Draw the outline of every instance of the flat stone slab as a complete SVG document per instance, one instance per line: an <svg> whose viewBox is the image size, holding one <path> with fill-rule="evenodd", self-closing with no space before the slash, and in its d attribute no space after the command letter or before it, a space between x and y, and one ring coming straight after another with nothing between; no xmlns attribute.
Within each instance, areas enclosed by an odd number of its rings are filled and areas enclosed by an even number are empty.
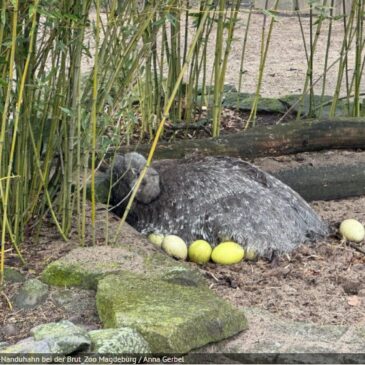
<svg viewBox="0 0 365 365"><path fill-rule="evenodd" d="M193 349L234 335L246 329L247 323L243 312L234 308L230 304L216 296L211 290L203 286L198 287L175 284L167 281L126 273L127 274L109 275L99 281L96 299L99 316L105 327L110 328L128 327L136 329L146 340L154 353L185 353Z"/></svg>
<svg viewBox="0 0 365 365"><path fill-rule="evenodd" d="M179 283L185 285L196 286L201 284L205 284L205 280L197 270L190 269L186 263L176 261L158 249L152 254L147 253L136 252L129 248L104 246L93 246L95 247L80 248L74 249L62 258L53 262L47 266L43 272L41 277L43 281L50 285L66 287L79 287L85 289L96 289L98 281L107 275L115 273L128 272L145 275L150 277L163 278L167 281ZM152 246L148 241L147 246Z"/></svg>
<svg viewBox="0 0 365 365"><path fill-rule="evenodd" d="M51 285L71 287L74 286L86 289L95 289L99 279L107 274L119 272L123 270L127 270L143 266L143 261L142 257L124 248L114 248L106 246L93 246L95 247L80 248L74 249L62 258L53 262L46 267L41 276L43 281Z"/></svg>
<svg viewBox="0 0 365 365"><path fill-rule="evenodd" d="M41 276L42 281L50 285L66 287L79 287L85 289L96 289L98 280L109 274L128 271L134 273L157 277L162 277L166 274L166 280L205 282L201 274L188 263L175 260L149 242L146 238L129 225L125 223L122 228L117 241L113 246L109 245L77 248L71 251L62 258L51 263L45 268ZM101 227L97 232L97 240L102 242L107 234L112 238L117 230L120 220L108 212L106 216L104 210L97 210L96 215L96 224ZM106 220L108 220L108 233L106 230Z"/></svg>

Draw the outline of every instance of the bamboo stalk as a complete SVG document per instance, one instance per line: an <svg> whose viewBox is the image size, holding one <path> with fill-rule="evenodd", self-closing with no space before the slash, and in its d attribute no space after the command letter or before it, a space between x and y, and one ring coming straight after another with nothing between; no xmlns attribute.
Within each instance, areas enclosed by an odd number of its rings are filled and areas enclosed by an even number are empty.
<svg viewBox="0 0 365 365"><path fill-rule="evenodd" d="M2 204L3 210L1 240L0 281L1 285L3 282L5 251L6 231L9 222L8 215L8 206L10 187L14 157L17 139L20 116L20 110L22 105L23 99L24 88L30 61L33 49L33 44L35 39L36 15L39 0L35 0L32 17L32 25L29 37L29 48L24 68L19 87L18 94L14 116L14 122L12 140L10 150L5 186L5 192L2 191ZM18 14L19 4L17 0L13 2L13 14L12 43L11 51L12 53L10 67L12 68L14 64L15 50L16 46L17 28ZM12 77L9 77L9 82L7 98L10 98L11 84ZM13 240L13 245L17 248L17 243ZM9 70L9 76L12 75L12 70ZM2 116L6 119L6 113ZM2 126L5 127L5 121ZM1 187L3 183L0 181Z"/></svg>
<svg viewBox="0 0 365 365"><path fill-rule="evenodd" d="M262 84L265 65L269 48L271 37L275 19L272 17L265 43L265 39L266 21L267 16L265 12L264 17L262 29L261 40L260 62L258 79L256 89L255 95L252 106L250 114L246 123L245 128L246 129L248 128L251 122L255 125L255 123L257 112L258 103L260 98L260 92ZM280 0L276 0L274 4L273 10L276 11ZM266 11L268 7L268 0L265 4Z"/></svg>
<svg viewBox="0 0 365 365"><path fill-rule="evenodd" d="M205 22L208 16L208 10L205 10L202 20L195 34L186 57L186 61L183 65L178 76L177 80L175 85L164 109L164 113L158 128L149 153L146 163L139 176L130 197L126 208L119 224L118 225L113 242L116 242L118 239L120 231L122 227L125 222L132 205L135 197L143 179L150 165L165 123L169 115L169 111L172 105L181 83L182 79L190 61L193 55L194 49L199 38L199 34L203 31ZM208 0L209 7L211 4L212 0Z"/></svg>
<svg viewBox="0 0 365 365"><path fill-rule="evenodd" d="M92 235L93 244L95 244L96 237L95 232L96 205L95 190L95 178L96 150L97 128L97 113L98 81L99 59L98 52L100 37L100 0L95 0L96 10L96 17L95 48L96 50L94 58L93 77L92 100L91 122L92 134L91 166L91 213Z"/></svg>
<svg viewBox="0 0 365 365"><path fill-rule="evenodd" d="M252 1L250 8L249 14L248 15L247 24L245 29L245 33L244 37L240 63L238 89L239 94L241 91L243 76L244 71L243 68L245 58L247 43L248 37L251 21L254 5Z"/></svg>

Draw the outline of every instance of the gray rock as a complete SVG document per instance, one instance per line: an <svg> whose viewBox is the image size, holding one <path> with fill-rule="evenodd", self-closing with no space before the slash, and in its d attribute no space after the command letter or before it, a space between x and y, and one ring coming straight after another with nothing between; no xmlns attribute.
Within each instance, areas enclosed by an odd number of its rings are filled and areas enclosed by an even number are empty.
<svg viewBox="0 0 365 365"><path fill-rule="evenodd" d="M48 344L50 353L55 353L70 354L77 351L83 351L87 349L91 343L89 336L86 330L73 324L72 322L64 320L56 323L43 324L35 327L30 331L35 341L46 341Z"/></svg>
<svg viewBox="0 0 365 365"><path fill-rule="evenodd" d="M49 341L45 340L46 339L39 341L35 340L33 337L29 337L25 339L24 339L13 345L3 348L5 349L1 349L1 353L17 354L21 353L25 354L38 353L38 354L43 353L51 353L51 349Z"/></svg>
<svg viewBox="0 0 365 365"><path fill-rule="evenodd" d="M5 348L8 347L9 344L6 342L0 342L0 351Z"/></svg>
<svg viewBox="0 0 365 365"><path fill-rule="evenodd" d="M53 302L57 305L61 307L64 307L69 304L73 301L73 292L70 290L61 288L57 291L53 292L52 293L51 297Z"/></svg>
<svg viewBox="0 0 365 365"><path fill-rule="evenodd" d="M139 354L143 354L150 353L151 351L149 346L145 339L135 330L131 328L125 327L124 328L112 329L106 329L91 331L89 333L92 343L91 351L99 353L107 353L111 354L115 353L124 354L130 354L134 353Z"/></svg>
<svg viewBox="0 0 365 365"><path fill-rule="evenodd" d="M310 110L310 95L305 95L303 99L301 94L292 94L280 98L279 100L289 108L290 108L294 114L299 112L302 117L308 117ZM322 95L313 95L312 102L312 110L313 116L317 116L328 117L330 113L333 97L328 95L320 96ZM336 107L336 116L339 117L348 115L347 104L347 100L338 100ZM349 107L352 108L353 103L350 103Z"/></svg>
<svg viewBox="0 0 365 365"><path fill-rule="evenodd" d="M50 298L56 305L61 307L65 313L65 318L66 318L75 324L81 324L93 322L94 323L98 323L99 321L96 308L95 297L95 291L91 290L75 289L67 289L56 287L52 287L50 294Z"/></svg>
<svg viewBox="0 0 365 365"><path fill-rule="evenodd" d="M217 297L214 293L204 286L195 287L172 284L163 280L153 279L137 275L128 274L110 275L99 281L97 296L97 307L100 318L106 328L130 327L135 329L146 339L154 353L184 353L208 343L218 341L234 335L248 327L244 314L223 300Z"/></svg>
<svg viewBox="0 0 365 365"><path fill-rule="evenodd" d="M30 279L23 283L17 294L13 298L16 306L23 309L32 308L40 304L46 300L48 293L48 286L37 279Z"/></svg>
<svg viewBox="0 0 365 365"><path fill-rule="evenodd" d="M9 323L1 327L2 335L4 335L6 337L10 337L16 335L18 333L18 329L16 325L11 323Z"/></svg>
<svg viewBox="0 0 365 365"><path fill-rule="evenodd" d="M6 282L16 283L19 282L24 282L26 279L24 275L17 270L13 268L9 267L5 267L4 272L4 278Z"/></svg>

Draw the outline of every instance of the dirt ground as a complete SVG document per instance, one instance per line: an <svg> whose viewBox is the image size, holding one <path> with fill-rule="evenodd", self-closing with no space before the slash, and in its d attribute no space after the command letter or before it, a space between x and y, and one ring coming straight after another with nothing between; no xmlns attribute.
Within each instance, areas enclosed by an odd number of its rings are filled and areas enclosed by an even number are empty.
<svg viewBox="0 0 365 365"><path fill-rule="evenodd" d="M290 94L297 94L302 92L307 71L307 64L303 40L301 35L299 22L297 16L278 16L274 25L267 58L261 91L261 95L265 97L279 97ZM243 71L243 84L242 91L251 93L255 93L260 60L261 30L263 22L263 15L258 13L252 16ZM328 58L328 65L333 65L328 71L326 82L325 94L332 95L336 87L338 67L339 65L337 61L341 51L343 36L343 20L338 20L333 23L331 42ZM247 14L241 9L238 25L229 60L225 82L236 85L238 78L238 71L240 67L240 61L245 30L247 22ZM313 79L318 80L323 74L324 69L328 28L328 21L323 23L314 55ZM309 18L301 19L308 48L310 33ZM348 53L349 64L348 68L350 75L353 70L355 52L352 47ZM322 94L322 78L314 87L315 94ZM212 53L210 60L214 60L214 38L212 38L212 47L208 47ZM343 81L342 88L342 96L345 90ZM268 19L267 30L270 23Z"/></svg>
<svg viewBox="0 0 365 365"><path fill-rule="evenodd" d="M269 46L262 85L260 94L264 97L281 97L285 95L302 93L307 72L307 62L302 34L299 21L295 14L287 12L275 17L275 21ZM242 91L255 94L260 63L261 38L263 22L263 15L260 11L252 14L243 66ZM244 40L248 17L248 8L241 7L239 11L238 20L228 60L225 82L238 87L242 48ZM333 22L330 46L328 54L327 73L324 93L331 96L336 88L339 63L339 58L342 46L344 32L343 19L339 18ZM313 58L313 79L315 83L313 90L316 95L322 93L324 67L325 65L328 28L329 23L327 19L322 24ZM210 77L213 67L215 48L215 29L213 28L207 47L207 73ZM355 61L355 42L347 51L348 71L351 79ZM310 21L308 17L302 16L301 21L307 49L309 49L310 29ZM82 62L83 71L91 70L93 65L93 58L85 56ZM94 41L91 32L89 36L91 54L93 54ZM191 26L189 33L189 45L195 32L195 28ZM344 77L340 94L345 95L346 78ZM268 16L266 23L266 35L271 20ZM184 25L182 21L180 32L184 33ZM364 88L365 76L362 81L362 89ZM314 25L314 34L317 30L316 25Z"/></svg>
<svg viewBox="0 0 365 365"><path fill-rule="evenodd" d="M261 259L256 262L244 261L236 265L224 267L210 263L200 268L214 291L238 307L256 306L286 318L323 324L346 324L365 323L365 254L356 250L358 246L365 251L365 242L354 248L343 243L337 233L339 223L346 218L355 218L365 225L365 196L336 201L317 201L310 204L331 225L333 234L324 241L313 246L303 245L289 255L282 256L271 262ZM21 284L7 284L0 297L0 327L2 331L0 341L14 342L28 335L30 329L37 324L73 318L52 300L52 295L45 303L33 310L11 310L9 306L12 297ZM58 238L57 233L52 226L45 226L40 233L40 243L36 244L30 239L23 244L22 251L28 265L21 268L15 252L8 252L6 264L20 269L28 278L37 276L48 263L62 256L78 245L76 238L65 243ZM90 315L80 320L90 328L98 328L100 325L93 307ZM324 152L311 154L311 160L321 160ZM292 164L291 159L298 163L295 154L291 158L285 157L285 163ZM264 159L260 159L260 164L265 164Z"/></svg>
<svg viewBox="0 0 365 365"><path fill-rule="evenodd" d="M365 255L353 248L341 243L340 238L334 235L328 239L312 247L304 245L289 255L280 257L277 261L271 263L261 260L255 263L245 263L231 267L217 267L211 264L205 269L215 291L238 306L256 306L290 319L323 324L346 324L365 323ZM330 222L335 233L340 221L346 218L354 217L365 224L365 196L338 201L324 201L312 202L312 206L324 219ZM361 245L365 250L365 243Z"/></svg>

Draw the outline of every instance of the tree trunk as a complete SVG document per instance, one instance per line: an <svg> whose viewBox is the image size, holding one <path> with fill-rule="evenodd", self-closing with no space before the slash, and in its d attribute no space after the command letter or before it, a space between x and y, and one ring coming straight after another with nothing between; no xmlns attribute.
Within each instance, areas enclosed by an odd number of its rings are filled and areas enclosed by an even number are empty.
<svg viewBox="0 0 365 365"><path fill-rule="evenodd" d="M196 153L203 155L218 155L233 156L245 158L253 158L263 156L273 156L303 152L318 151L328 149L348 149L365 148L365 122L358 119L350 119L325 120L317 120L301 122L293 122L286 124L264 127L259 127L253 128L245 132L224 135L215 139L211 138L174 141L173 144L159 143L155 155L155 159L168 159L181 158ZM137 151L147 156L150 146L146 145L139 146L131 146L127 148L122 148L119 152L124 153L128 151Z"/></svg>

